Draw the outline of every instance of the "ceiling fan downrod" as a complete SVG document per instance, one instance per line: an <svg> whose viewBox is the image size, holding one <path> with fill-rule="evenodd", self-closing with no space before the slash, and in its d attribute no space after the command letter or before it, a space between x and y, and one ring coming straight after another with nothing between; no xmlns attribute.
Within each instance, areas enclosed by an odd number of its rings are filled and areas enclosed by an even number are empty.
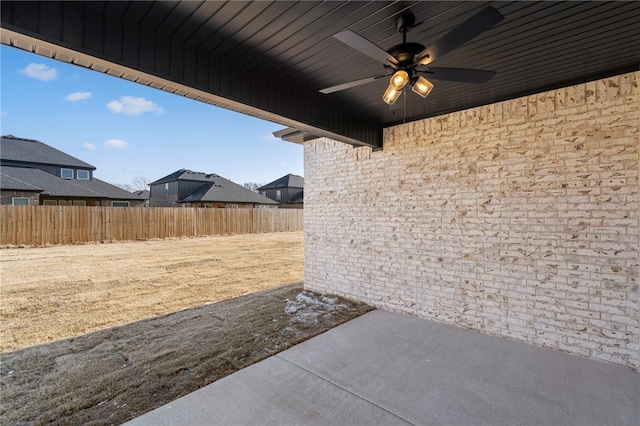
<svg viewBox="0 0 640 426"><path fill-rule="evenodd" d="M403 35L403 43L406 43L406 36L409 29L414 27L415 22L415 18L413 14L409 13L405 13L397 18L395 22L396 27L397 31Z"/></svg>

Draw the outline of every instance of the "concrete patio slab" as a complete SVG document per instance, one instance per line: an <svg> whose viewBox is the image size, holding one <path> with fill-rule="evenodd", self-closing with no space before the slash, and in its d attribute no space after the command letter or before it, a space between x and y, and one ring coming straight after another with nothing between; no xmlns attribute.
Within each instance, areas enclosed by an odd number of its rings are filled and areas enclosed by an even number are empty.
<svg viewBox="0 0 640 426"><path fill-rule="evenodd" d="M127 424L134 425L271 425L288 424L292 425L307 424L340 424L369 425L374 424L409 425L395 416L309 372L302 369L281 358L274 356L251 366L136 419Z"/></svg>
<svg viewBox="0 0 640 426"><path fill-rule="evenodd" d="M384 311L373 311L131 421L129 425L300 424L531 425L640 425L640 374L631 370L442 324Z"/></svg>

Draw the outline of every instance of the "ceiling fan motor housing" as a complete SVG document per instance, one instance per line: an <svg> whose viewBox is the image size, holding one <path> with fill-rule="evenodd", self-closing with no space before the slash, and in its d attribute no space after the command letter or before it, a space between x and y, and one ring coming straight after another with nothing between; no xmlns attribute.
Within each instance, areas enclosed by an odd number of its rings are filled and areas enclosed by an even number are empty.
<svg viewBox="0 0 640 426"><path fill-rule="evenodd" d="M425 47L421 44L417 43L407 43L407 33L415 24L415 16L410 13L405 13L396 19L395 23L397 31L403 35L403 43L394 46L386 52L397 59L399 63L393 68L398 69L408 69L414 62L415 55L423 51Z"/></svg>
<svg viewBox="0 0 640 426"><path fill-rule="evenodd" d="M387 52L398 60L399 63L397 67L398 69L402 69L407 68L413 64L415 55L416 55L423 51L425 48L422 44L416 43L404 43L393 46Z"/></svg>

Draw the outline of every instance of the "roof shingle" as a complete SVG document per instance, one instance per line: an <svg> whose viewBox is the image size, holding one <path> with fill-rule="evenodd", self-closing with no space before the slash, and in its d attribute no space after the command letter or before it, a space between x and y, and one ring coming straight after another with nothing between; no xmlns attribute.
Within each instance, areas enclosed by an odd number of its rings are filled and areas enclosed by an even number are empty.
<svg viewBox="0 0 640 426"><path fill-rule="evenodd" d="M76 181L65 180L39 169L22 167L3 166L0 172L2 179L1 189L10 189L5 186L5 177L27 184L42 191L42 195L76 197L80 197L103 198L101 194L88 188L75 184Z"/></svg>
<svg viewBox="0 0 640 426"><path fill-rule="evenodd" d="M20 138L11 135L1 136L0 143L0 155L3 160L18 162L64 166L86 169L95 171L95 167L39 141L35 140Z"/></svg>
<svg viewBox="0 0 640 426"><path fill-rule="evenodd" d="M88 180L68 180L42 170L38 167L48 166L80 168L86 170L95 170L95 167L36 140L25 139L9 135L1 137L0 152L0 158L4 164L0 170L0 189L6 189L41 192L44 196L128 200L143 200L144 198L103 181L95 178Z"/></svg>
<svg viewBox="0 0 640 426"><path fill-rule="evenodd" d="M183 169L181 169L149 184L154 185L174 181L194 181L204 183L199 188L178 201L179 203L198 202L247 203L277 205L278 203L216 174L209 174Z"/></svg>
<svg viewBox="0 0 640 426"><path fill-rule="evenodd" d="M272 189L281 188L304 188L304 177L292 174L289 174L278 179L257 189L260 190Z"/></svg>

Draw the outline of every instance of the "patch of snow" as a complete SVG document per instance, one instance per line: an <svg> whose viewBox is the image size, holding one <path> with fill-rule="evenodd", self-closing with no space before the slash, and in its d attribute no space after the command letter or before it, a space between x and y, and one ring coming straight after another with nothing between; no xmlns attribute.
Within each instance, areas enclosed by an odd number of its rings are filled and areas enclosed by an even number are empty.
<svg viewBox="0 0 640 426"><path fill-rule="evenodd" d="M294 314L298 311L299 307L293 303L288 299L286 300L287 304L285 307L284 312L289 315Z"/></svg>
<svg viewBox="0 0 640 426"><path fill-rule="evenodd" d="M287 315L293 315L291 321L309 325L316 325L322 315L330 316L332 312L343 309L349 309L348 305L339 303L337 298L324 295L317 295L307 291L303 291L297 295L295 302L287 299L284 311Z"/></svg>
<svg viewBox="0 0 640 426"><path fill-rule="evenodd" d="M288 326L281 330L283 335L292 334L298 334L301 332L296 327L292 327Z"/></svg>

